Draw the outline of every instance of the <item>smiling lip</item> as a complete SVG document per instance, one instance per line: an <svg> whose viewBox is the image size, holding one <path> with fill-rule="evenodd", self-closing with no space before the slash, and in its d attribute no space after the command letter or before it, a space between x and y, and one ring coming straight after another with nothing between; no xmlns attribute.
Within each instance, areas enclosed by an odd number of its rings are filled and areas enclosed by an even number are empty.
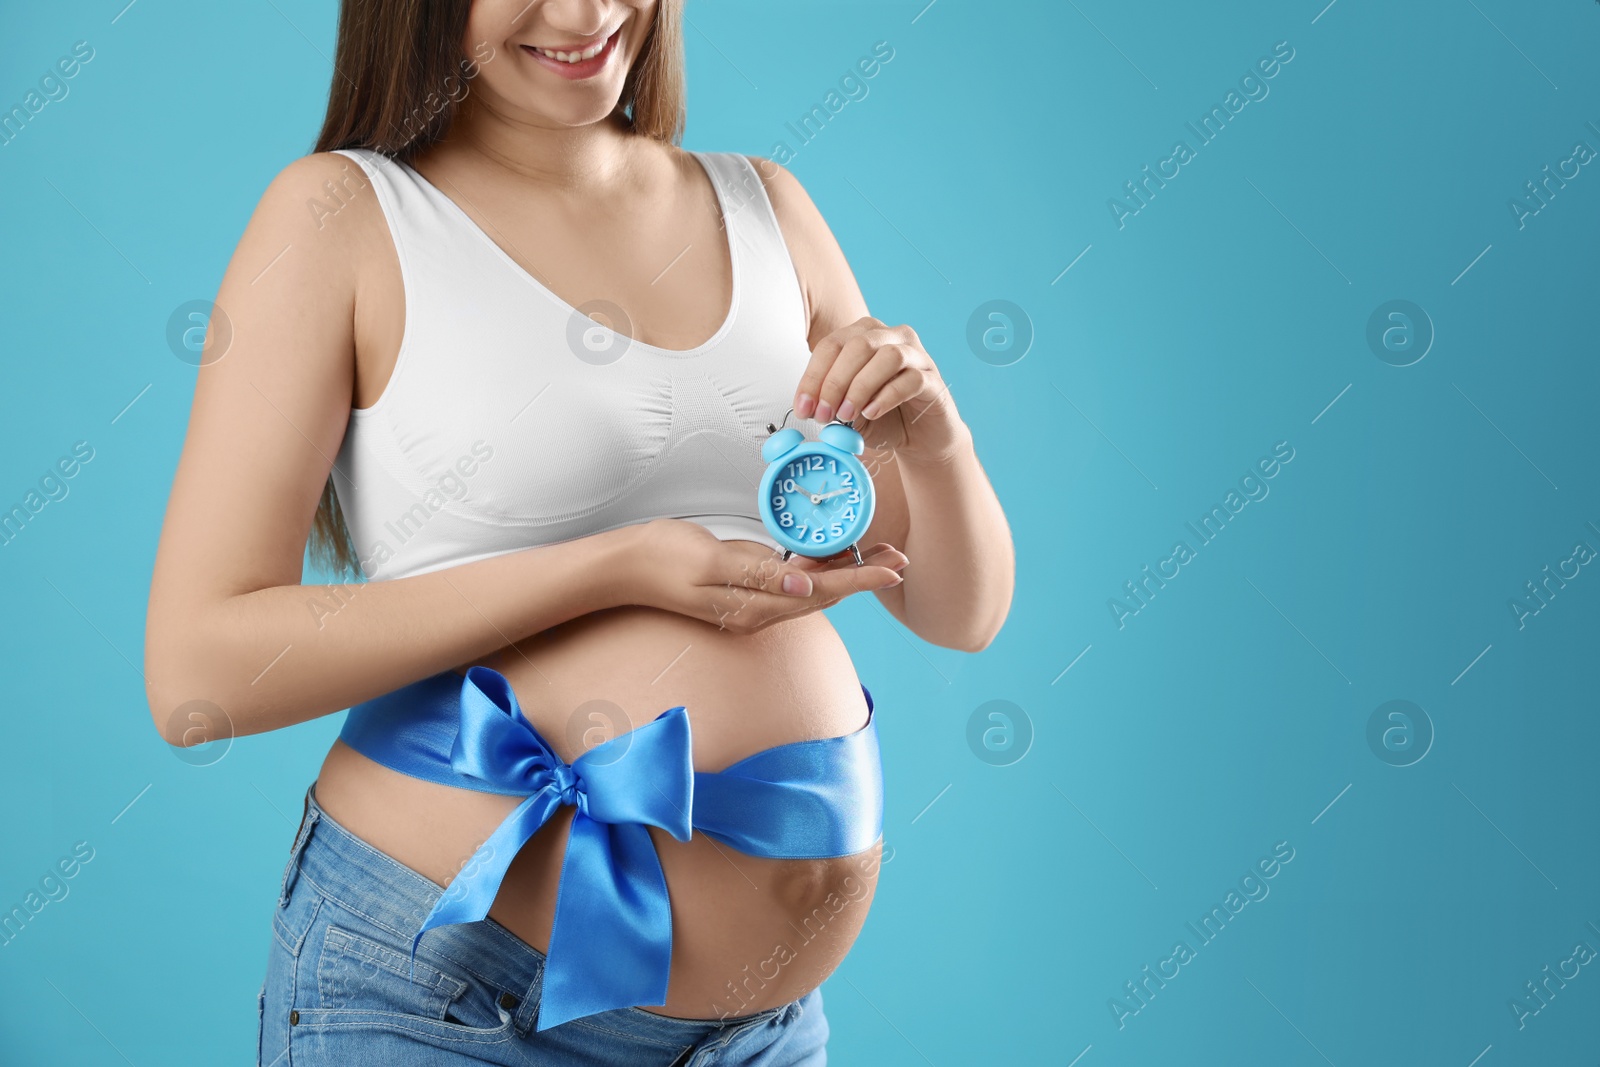
<svg viewBox="0 0 1600 1067"><path fill-rule="evenodd" d="M574 55L581 55L595 48L595 43L564 49L539 48L531 45L521 45L522 50L543 66L564 78L578 80L592 77L604 69L616 48L620 33L620 27L600 44L599 52L573 63L546 53L559 53L570 58Z"/></svg>

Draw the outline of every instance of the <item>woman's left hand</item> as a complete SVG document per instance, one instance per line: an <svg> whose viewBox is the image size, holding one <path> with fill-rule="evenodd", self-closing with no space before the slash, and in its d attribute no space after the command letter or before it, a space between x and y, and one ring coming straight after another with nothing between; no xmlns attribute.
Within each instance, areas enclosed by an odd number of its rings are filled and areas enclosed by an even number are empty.
<svg viewBox="0 0 1600 1067"><path fill-rule="evenodd" d="M870 315L834 331L819 341L798 387L794 404L796 416L820 421L862 419L867 422L862 435L874 447L888 447L906 459L938 461L956 453L971 437L957 413L947 386L913 329L905 325L891 327Z"/></svg>

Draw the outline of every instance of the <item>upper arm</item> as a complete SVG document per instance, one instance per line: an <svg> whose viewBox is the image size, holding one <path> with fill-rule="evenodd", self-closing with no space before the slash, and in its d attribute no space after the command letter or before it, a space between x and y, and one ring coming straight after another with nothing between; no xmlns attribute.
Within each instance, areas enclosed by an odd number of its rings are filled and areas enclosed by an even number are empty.
<svg viewBox="0 0 1600 1067"><path fill-rule="evenodd" d="M830 333L871 314L853 273L833 233L800 183L789 171L771 160L748 156L762 180L793 261L807 309L809 328L807 343L813 349ZM862 458L871 473L877 501L873 519L863 539L864 544L884 542L903 548L909 529L909 514L902 480L891 450L870 447ZM878 591L881 600L897 601L900 594L896 589Z"/></svg>
<svg viewBox="0 0 1600 1067"><path fill-rule="evenodd" d="M153 578L149 615L149 655L172 652L205 608L237 594L300 581L304 548L311 521L349 417L354 369L353 311L356 288L356 226L321 228L311 203L328 200L323 185L347 165L344 157L327 154L306 157L284 168L264 193L231 259L219 289L195 389L187 433L171 491Z"/></svg>

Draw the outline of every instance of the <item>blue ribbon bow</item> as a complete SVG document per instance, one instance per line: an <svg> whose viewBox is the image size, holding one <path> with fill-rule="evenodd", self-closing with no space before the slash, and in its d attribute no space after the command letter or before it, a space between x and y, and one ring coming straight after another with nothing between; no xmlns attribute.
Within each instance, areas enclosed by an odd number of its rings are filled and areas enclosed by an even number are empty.
<svg viewBox="0 0 1600 1067"><path fill-rule="evenodd" d="M651 722L590 750L570 765L562 760L523 716L507 678L490 668L470 667L461 686L459 728L449 756L452 770L493 792L527 796L480 847L435 904L412 943L412 959L423 933L436 927L485 919L509 866L526 841L563 806L576 806L562 867L544 975L537 1029L541 1031L579 1017L625 1005L660 1005L666 1002L671 954L671 911L666 881L647 826L660 827L681 842L691 838L694 783L689 720L684 706L673 707Z"/></svg>

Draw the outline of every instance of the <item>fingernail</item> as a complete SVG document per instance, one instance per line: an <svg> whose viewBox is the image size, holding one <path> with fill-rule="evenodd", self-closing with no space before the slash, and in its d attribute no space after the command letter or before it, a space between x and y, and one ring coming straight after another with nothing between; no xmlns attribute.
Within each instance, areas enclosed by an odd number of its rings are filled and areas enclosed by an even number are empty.
<svg viewBox="0 0 1600 1067"><path fill-rule="evenodd" d="M812 413L816 399L809 394L800 393L796 405L796 414L802 418L809 418Z"/></svg>
<svg viewBox="0 0 1600 1067"><path fill-rule="evenodd" d="M897 573L895 576L895 580L887 584L884 588L891 588L903 583L903 576Z"/></svg>
<svg viewBox="0 0 1600 1067"><path fill-rule="evenodd" d="M878 415L878 406L874 403L869 403L861 412L863 418L869 419L875 419Z"/></svg>
<svg viewBox="0 0 1600 1067"><path fill-rule="evenodd" d="M793 595L808 595L811 591L811 582L808 576L802 574L790 573L783 578L782 587L785 593Z"/></svg>
<svg viewBox="0 0 1600 1067"><path fill-rule="evenodd" d="M815 414L816 421L828 422L832 416L832 411L831 407L827 402L823 401L818 404Z"/></svg>
<svg viewBox="0 0 1600 1067"><path fill-rule="evenodd" d="M837 418L842 421L848 421L852 416L854 412L854 407L852 402L848 398L841 403L837 413Z"/></svg>
<svg viewBox="0 0 1600 1067"><path fill-rule="evenodd" d="M909 558L893 565L891 569L898 571L903 570L909 563Z"/></svg>

